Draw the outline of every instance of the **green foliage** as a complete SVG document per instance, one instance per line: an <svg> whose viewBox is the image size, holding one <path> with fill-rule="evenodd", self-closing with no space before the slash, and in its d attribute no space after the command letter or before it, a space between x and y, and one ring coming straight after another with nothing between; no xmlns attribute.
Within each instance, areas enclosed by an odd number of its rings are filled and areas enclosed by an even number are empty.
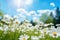
<svg viewBox="0 0 60 40"><path fill-rule="evenodd" d="M50 16L45 13L43 14L42 15L40 19L40 21L43 21L45 23L53 23L53 17Z"/></svg>
<svg viewBox="0 0 60 40"><path fill-rule="evenodd" d="M44 38L40 38L40 40L60 40L60 37L56 38L54 38L50 36L47 34L46 33Z"/></svg>
<svg viewBox="0 0 60 40"><path fill-rule="evenodd" d="M20 35L24 35L25 34L29 36L28 40L31 40L31 36L40 36L40 32L37 30L32 31L30 30L26 32L20 32L22 31L18 32L18 30L15 30L15 32L9 31L6 32L8 33L4 33L4 31L0 30L0 40L18 40L18 39ZM44 38L40 38L40 40L60 40L60 37L56 38L54 38L50 36L48 35L50 34L44 34ZM35 34L35 32L38 32L38 34Z"/></svg>
<svg viewBox="0 0 60 40"><path fill-rule="evenodd" d="M36 22L31 21L30 23L34 26L38 23Z"/></svg>
<svg viewBox="0 0 60 40"><path fill-rule="evenodd" d="M45 22L48 16L46 13L43 13L41 17L40 16L40 21L41 21Z"/></svg>
<svg viewBox="0 0 60 40"><path fill-rule="evenodd" d="M18 31L13 32L9 31L5 34L4 32L0 30L0 40L18 40L18 39L20 35L20 33L18 33Z"/></svg>
<svg viewBox="0 0 60 40"><path fill-rule="evenodd" d="M48 19L44 22L47 23L53 23L53 18L50 16L48 16Z"/></svg>
<svg viewBox="0 0 60 40"><path fill-rule="evenodd" d="M0 16L3 16L3 12L4 11L0 10Z"/></svg>

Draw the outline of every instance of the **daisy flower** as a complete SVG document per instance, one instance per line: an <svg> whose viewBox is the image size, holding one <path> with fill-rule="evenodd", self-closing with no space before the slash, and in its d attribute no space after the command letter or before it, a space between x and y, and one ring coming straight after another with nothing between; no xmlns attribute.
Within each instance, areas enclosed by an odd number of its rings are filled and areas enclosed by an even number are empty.
<svg viewBox="0 0 60 40"><path fill-rule="evenodd" d="M25 35L21 35L19 38L19 40L26 40L30 37L29 36L24 34Z"/></svg>

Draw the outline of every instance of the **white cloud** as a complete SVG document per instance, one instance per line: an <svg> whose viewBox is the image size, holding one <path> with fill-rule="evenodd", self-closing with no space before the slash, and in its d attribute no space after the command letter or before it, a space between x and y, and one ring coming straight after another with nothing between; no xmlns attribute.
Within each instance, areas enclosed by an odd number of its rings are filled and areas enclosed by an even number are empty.
<svg viewBox="0 0 60 40"><path fill-rule="evenodd" d="M40 16L44 13L47 13L47 15L50 15L51 11L55 17L56 13L55 15L55 10L51 10L45 9L47 10L37 10L37 12L38 12Z"/></svg>
<svg viewBox="0 0 60 40"><path fill-rule="evenodd" d="M17 8L23 7L27 5L31 5L33 2L33 0L12 0L11 3L17 7L19 7Z"/></svg>
<svg viewBox="0 0 60 40"><path fill-rule="evenodd" d="M37 15L36 11L32 11L28 12L28 11L22 8L18 9L17 8L17 12L19 12L19 13L24 15L24 14L28 16L37 16Z"/></svg>
<svg viewBox="0 0 60 40"><path fill-rule="evenodd" d="M28 11L22 8L18 9L17 8L17 12L19 12L18 16L21 18L26 19L28 17L32 17L33 20L35 20L43 14L46 13L47 15L51 15L50 14L52 11L55 16L55 11L53 10L48 10L50 9L43 10L31 11L28 12Z"/></svg>
<svg viewBox="0 0 60 40"><path fill-rule="evenodd" d="M52 10L47 9L45 10L37 10L37 12L38 12L40 16L44 13L47 13L49 15L51 11Z"/></svg>
<svg viewBox="0 0 60 40"><path fill-rule="evenodd" d="M33 17L33 21L35 22L39 22L39 18L35 17Z"/></svg>
<svg viewBox="0 0 60 40"><path fill-rule="evenodd" d="M19 12L23 14L28 12L24 9L22 8L18 9L17 8L17 12Z"/></svg>
<svg viewBox="0 0 60 40"><path fill-rule="evenodd" d="M55 7L55 3L51 2L53 3L50 3L51 6Z"/></svg>
<svg viewBox="0 0 60 40"><path fill-rule="evenodd" d="M24 14L28 16L31 16L29 12L26 10L22 8L18 9L17 8L17 12L21 13L19 14L22 15L20 14L24 15Z"/></svg>
<svg viewBox="0 0 60 40"><path fill-rule="evenodd" d="M15 19L20 18L16 15L15 14L13 18L17 18Z"/></svg>
<svg viewBox="0 0 60 40"><path fill-rule="evenodd" d="M28 13L32 16L37 16L37 15L36 11L31 11Z"/></svg>
<svg viewBox="0 0 60 40"><path fill-rule="evenodd" d="M26 0L25 4L28 5L32 4L33 2L33 0Z"/></svg>
<svg viewBox="0 0 60 40"><path fill-rule="evenodd" d="M52 11L48 9L44 10L37 10L37 12L42 13L47 13Z"/></svg>

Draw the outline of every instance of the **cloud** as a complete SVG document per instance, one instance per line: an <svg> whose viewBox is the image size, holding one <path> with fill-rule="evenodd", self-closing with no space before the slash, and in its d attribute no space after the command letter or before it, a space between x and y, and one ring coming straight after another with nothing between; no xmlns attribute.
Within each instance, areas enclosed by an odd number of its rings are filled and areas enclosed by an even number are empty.
<svg viewBox="0 0 60 40"><path fill-rule="evenodd" d="M36 11L32 11L28 12L28 11L22 8L18 9L17 8L17 13L18 11L21 15L22 14L29 16L37 16L37 15Z"/></svg>
<svg viewBox="0 0 60 40"><path fill-rule="evenodd" d="M37 16L37 15L36 11L31 11L28 13L32 16Z"/></svg>
<svg viewBox="0 0 60 40"><path fill-rule="evenodd" d="M33 22L39 22L40 21L39 18L35 17L33 17Z"/></svg>
<svg viewBox="0 0 60 40"><path fill-rule="evenodd" d="M28 16L30 16L30 13L26 10L22 8L18 9L17 10L18 13L19 11L20 15L24 15L24 14Z"/></svg>
<svg viewBox="0 0 60 40"><path fill-rule="evenodd" d="M47 13L47 15L51 15L50 14L52 11L54 18L56 14L55 9L53 10L45 9L47 10L37 10L38 14L39 12L38 16L42 16L42 14Z"/></svg>
<svg viewBox="0 0 60 40"><path fill-rule="evenodd" d="M22 13L23 14L28 12L24 9L22 8L21 8L16 10L18 11L16 12Z"/></svg>
<svg viewBox="0 0 60 40"><path fill-rule="evenodd" d="M26 0L25 4L28 5L32 4L33 2L33 0Z"/></svg>
<svg viewBox="0 0 60 40"><path fill-rule="evenodd" d="M21 16L22 13L22 15L31 16L40 16L45 13L49 14L48 15L52 12L55 13L54 10L50 10L48 9L44 10L40 10L34 11L33 10L28 12L28 11L22 8L18 9L17 8L17 12L19 12Z"/></svg>
<svg viewBox="0 0 60 40"><path fill-rule="evenodd" d="M45 10L37 10L37 12L38 12L40 16L45 13L47 13L49 15L51 11L52 10L47 9Z"/></svg>
<svg viewBox="0 0 60 40"><path fill-rule="evenodd" d="M50 3L51 6L55 7L55 3L51 2L53 3Z"/></svg>
<svg viewBox="0 0 60 40"><path fill-rule="evenodd" d="M24 7L28 5L31 5L33 2L33 0L12 0L11 3L15 6L19 8Z"/></svg>
<svg viewBox="0 0 60 40"><path fill-rule="evenodd" d="M55 15L55 11L53 10L45 9L47 10L41 10L33 11L33 10L28 12L28 11L22 8L18 9L17 8L17 12L19 12L18 17L25 19L27 18L28 19L29 17L29 20L31 16L33 20L36 20L40 17L45 13L48 15L50 15L50 14L52 11L54 16Z"/></svg>

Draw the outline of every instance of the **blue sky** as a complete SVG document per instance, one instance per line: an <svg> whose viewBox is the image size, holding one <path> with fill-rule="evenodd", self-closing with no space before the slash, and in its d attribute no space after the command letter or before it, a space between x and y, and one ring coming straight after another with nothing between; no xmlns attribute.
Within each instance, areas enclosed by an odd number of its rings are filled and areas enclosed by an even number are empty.
<svg viewBox="0 0 60 40"><path fill-rule="evenodd" d="M27 10L34 10L47 9L53 9L58 6L60 7L59 3L60 5L60 0L33 0L33 1L32 5L28 6ZM0 0L0 6L1 4L0 9L1 9L5 12L9 13L11 12L14 13L15 13L16 7L15 9L13 5L9 6L11 4L8 4L12 2L9 2L13 0ZM55 5L55 7L52 7L50 4L52 1ZM13 11L14 12L12 12L12 11ZM7 11L8 11L8 12L7 12Z"/></svg>
<svg viewBox="0 0 60 40"><path fill-rule="evenodd" d="M24 0L22 1L20 0L22 2L18 2L20 1L18 0L19 1L15 0L0 0L0 9L6 14L13 15L11 16L16 15L20 12L17 12L17 9L22 9L20 8L24 9L29 12L31 11L44 10L48 9L49 10L53 10L58 6L60 9L60 0Z"/></svg>

